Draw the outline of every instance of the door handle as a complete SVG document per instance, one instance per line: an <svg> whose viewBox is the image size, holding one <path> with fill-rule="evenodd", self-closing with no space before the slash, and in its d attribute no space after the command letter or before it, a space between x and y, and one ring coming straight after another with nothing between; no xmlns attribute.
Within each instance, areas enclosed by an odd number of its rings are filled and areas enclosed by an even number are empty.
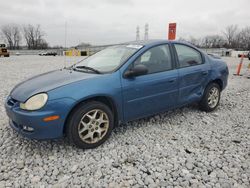
<svg viewBox="0 0 250 188"><path fill-rule="evenodd" d="M203 70L202 75L208 75L208 71L204 71Z"/></svg>
<svg viewBox="0 0 250 188"><path fill-rule="evenodd" d="M171 78L173 79L170 79L167 81L171 83L176 81L176 78Z"/></svg>

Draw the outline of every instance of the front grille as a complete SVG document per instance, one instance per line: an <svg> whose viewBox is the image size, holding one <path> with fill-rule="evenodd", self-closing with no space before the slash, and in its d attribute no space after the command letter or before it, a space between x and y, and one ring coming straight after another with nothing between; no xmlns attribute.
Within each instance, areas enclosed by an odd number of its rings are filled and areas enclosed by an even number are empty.
<svg viewBox="0 0 250 188"><path fill-rule="evenodd" d="M14 106L18 101L10 97L7 102L8 105L10 106Z"/></svg>
<svg viewBox="0 0 250 188"><path fill-rule="evenodd" d="M3 53L7 52L7 49L2 49L2 52L5 52Z"/></svg>

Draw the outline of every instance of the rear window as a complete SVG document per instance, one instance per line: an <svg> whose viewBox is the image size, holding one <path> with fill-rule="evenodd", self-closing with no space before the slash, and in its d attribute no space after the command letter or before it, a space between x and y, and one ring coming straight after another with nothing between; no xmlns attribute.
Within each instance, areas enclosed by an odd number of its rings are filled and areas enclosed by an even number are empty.
<svg viewBox="0 0 250 188"><path fill-rule="evenodd" d="M176 50L179 62L179 67L181 68L183 67L187 67L201 64L203 63L201 54L200 53L200 52L188 46L180 44L176 44L174 45Z"/></svg>

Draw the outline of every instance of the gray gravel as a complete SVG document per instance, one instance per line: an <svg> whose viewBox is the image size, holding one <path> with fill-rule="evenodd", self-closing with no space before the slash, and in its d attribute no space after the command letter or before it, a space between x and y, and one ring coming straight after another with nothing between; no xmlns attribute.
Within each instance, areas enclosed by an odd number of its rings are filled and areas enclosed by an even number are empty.
<svg viewBox="0 0 250 188"><path fill-rule="evenodd" d="M226 58L230 69L229 85L222 95L221 104L215 112L207 113L199 111L196 106L190 106L160 114L152 117L129 123L115 129L111 137L104 145L92 150L83 150L73 147L63 140L51 141L31 141L20 136L9 127L4 108L4 101L15 84L33 75L55 69L63 66L63 57L18 56L20 57L0 58L0 169L0 187L64 187L68 186L101 187L160 187L250 187L250 80L243 77L236 77L231 74L235 71L239 58ZM67 58L73 63L80 58ZM244 64L243 74L246 70L247 64Z"/></svg>

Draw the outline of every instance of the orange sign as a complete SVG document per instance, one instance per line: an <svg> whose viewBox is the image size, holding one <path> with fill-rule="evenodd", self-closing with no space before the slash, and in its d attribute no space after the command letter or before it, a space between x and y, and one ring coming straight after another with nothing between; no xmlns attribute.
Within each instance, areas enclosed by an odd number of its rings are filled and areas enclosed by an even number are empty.
<svg viewBox="0 0 250 188"><path fill-rule="evenodd" d="M168 40L175 40L176 36L176 23L169 23L169 29L168 36Z"/></svg>

